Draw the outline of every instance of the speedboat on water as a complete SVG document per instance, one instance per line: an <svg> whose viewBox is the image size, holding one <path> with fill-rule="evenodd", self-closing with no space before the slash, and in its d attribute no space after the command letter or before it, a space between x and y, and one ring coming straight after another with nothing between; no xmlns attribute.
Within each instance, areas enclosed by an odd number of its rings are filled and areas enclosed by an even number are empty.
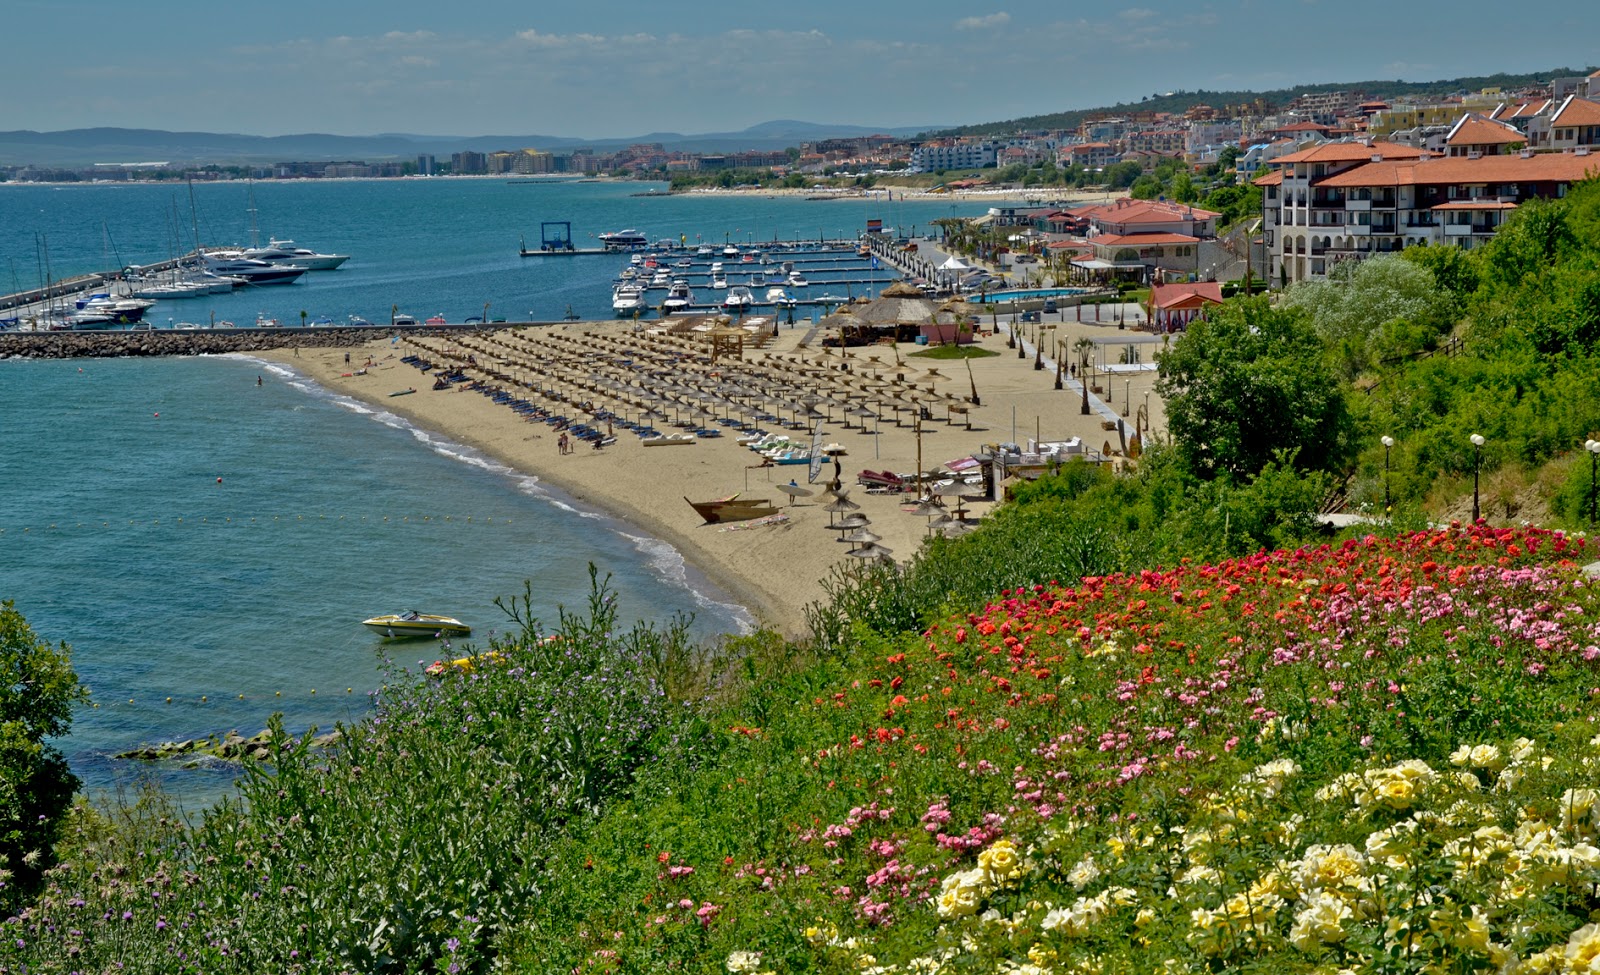
<svg viewBox="0 0 1600 975"><path fill-rule="evenodd" d="M782 285L768 288L765 295L765 301L768 303L781 305L788 300L788 295Z"/></svg>
<svg viewBox="0 0 1600 975"><path fill-rule="evenodd" d="M710 282L710 288L714 290L726 290L728 286L727 278L719 272L713 275Z"/></svg>
<svg viewBox="0 0 1600 975"><path fill-rule="evenodd" d="M722 303L722 307L726 310L740 312L749 310L753 302L752 294L749 288L742 286L733 286L728 292Z"/></svg>
<svg viewBox="0 0 1600 975"><path fill-rule="evenodd" d="M686 282L678 281L671 286L662 306L663 312L669 314L686 310L693 302L693 296L691 288Z"/></svg>
<svg viewBox="0 0 1600 975"><path fill-rule="evenodd" d="M303 268L307 270L335 270L349 259L349 255L322 254L297 246L293 240L283 240L272 238L267 246L247 248L240 253L245 258Z"/></svg>
<svg viewBox="0 0 1600 975"><path fill-rule="evenodd" d="M810 283L800 271L793 271L789 273L787 280L789 285L793 287L807 287Z"/></svg>
<svg viewBox="0 0 1600 975"><path fill-rule="evenodd" d="M408 611L403 613L378 616L364 620L362 625L391 639L408 638L433 638L471 635L471 627L452 617Z"/></svg>
<svg viewBox="0 0 1600 975"><path fill-rule="evenodd" d="M638 286L625 284L616 288L613 294L612 306L615 313L620 317L625 317L644 310L646 306L644 289Z"/></svg>

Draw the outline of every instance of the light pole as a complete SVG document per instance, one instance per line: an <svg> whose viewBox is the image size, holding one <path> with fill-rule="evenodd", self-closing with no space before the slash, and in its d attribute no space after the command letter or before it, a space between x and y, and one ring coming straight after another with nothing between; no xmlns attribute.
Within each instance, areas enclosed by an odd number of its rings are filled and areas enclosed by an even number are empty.
<svg viewBox="0 0 1600 975"><path fill-rule="evenodd" d="M1472 521L1474 525L1480 520L1479 473L1481 465L1481 449L1485 442L1485 438L1479 434L1474 433L1469 438L1474 447L1475 452L1474 459L1474 482L1472 516Z"/></svg>
<svg viewBox="0 0 1600 975"><path fill-rule="evenodd" d="M1385 435L1381 437L1381 442L1385 448L1385 472L1384 485L1385 491L1384 510L1386 517L1391 509L1390 480L1390 470L1391 450L1395 442L1392 437Z"/></svg>
<svg viewBox="0 0 1600 975"><path fill-rule="evenodd" d="M1600 441L1590 439L1585 442L1585 448L1591 453L1591 486L1589 500L1589 518L1592 529L1596 525L1597 473L1597 463L1600 463Z"/></svg>
<svg viewBox="0 0 1600 975"><path fill-rule="evenodd" d="M1125 391L1124 406L1122 414L1125 417L1129 416L1129 410L1131 394L1131 379L1125 378Z"/></svg>

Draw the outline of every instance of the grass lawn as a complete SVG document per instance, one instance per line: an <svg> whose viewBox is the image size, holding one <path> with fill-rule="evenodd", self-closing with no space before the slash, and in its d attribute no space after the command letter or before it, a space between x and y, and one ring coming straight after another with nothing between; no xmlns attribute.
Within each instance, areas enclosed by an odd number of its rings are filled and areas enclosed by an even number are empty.
<svg viewBox="0 0 1600 975"><path fill-rule="evenodd" d="M981 358L996 356L1000 353L973 345L947 345L934 346L926 351L911 353L911 357L917 357L944 360L951 360Z"/></svg>

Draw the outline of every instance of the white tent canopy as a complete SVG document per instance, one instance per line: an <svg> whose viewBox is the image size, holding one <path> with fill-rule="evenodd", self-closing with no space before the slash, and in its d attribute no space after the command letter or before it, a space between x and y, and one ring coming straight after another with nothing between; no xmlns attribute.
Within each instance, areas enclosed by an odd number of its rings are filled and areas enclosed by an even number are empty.
<svg viewBox="0 0 1600 975"><path fill-rule="evenodd" d="M958 271L971 270L970 266L963 263L956 257L952 255L944 262L938 266L938 270L947 271Z"/></svg>

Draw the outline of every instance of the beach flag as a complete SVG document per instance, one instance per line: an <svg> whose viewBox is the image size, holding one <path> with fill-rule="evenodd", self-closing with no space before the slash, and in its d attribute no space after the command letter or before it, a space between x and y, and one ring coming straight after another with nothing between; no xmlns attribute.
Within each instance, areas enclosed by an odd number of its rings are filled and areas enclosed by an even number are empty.
<svg viewBox="0 0 1600 975"><path fill-rule="evenodd" d="M876 270L879 266L879 260L875 255L871 259L871 267Z"/></svg>
<svg viewBox="0 0 1600 975"><path fill-rule="evenodd" d="M868 233L881 233L883 221L880 219L868 219L866 223L866 229Z"/></svg>

